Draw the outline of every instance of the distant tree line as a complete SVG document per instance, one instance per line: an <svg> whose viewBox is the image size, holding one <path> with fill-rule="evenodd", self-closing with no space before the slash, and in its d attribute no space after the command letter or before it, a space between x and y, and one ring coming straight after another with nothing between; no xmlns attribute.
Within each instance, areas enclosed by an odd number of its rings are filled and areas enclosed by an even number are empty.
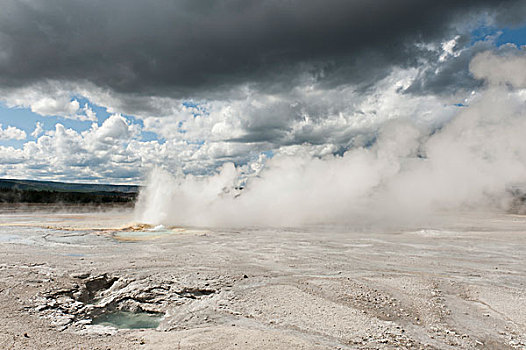
<svg viewBox="0 0 526 350"><path fill-rule="evenodd" d="M68 192L41 190L30 190L14 188L0 188L0 203L33 203L50 204L54 203L75 204L99 204L122 203L129 203L134 202L137 198L138 193L110 192Z"/></svg>

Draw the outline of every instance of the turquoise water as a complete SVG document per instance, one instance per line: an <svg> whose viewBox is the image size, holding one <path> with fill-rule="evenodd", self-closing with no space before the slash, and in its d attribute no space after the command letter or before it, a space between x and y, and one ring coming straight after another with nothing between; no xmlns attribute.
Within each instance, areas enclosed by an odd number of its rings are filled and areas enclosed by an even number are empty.
<svg viewBox="0 0 526 350"><path fill-rule="evenodd" d="M122 329L134 329L157 328L163 317L163 314L142 312L115 311L115 312L102 314L93 318L93 324L96 325L110 326Z"/></svg>

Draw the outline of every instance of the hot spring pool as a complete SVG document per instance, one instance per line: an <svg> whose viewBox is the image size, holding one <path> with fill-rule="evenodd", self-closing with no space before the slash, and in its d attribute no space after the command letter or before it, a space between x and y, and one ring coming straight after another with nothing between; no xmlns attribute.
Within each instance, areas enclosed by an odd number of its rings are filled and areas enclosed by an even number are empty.
<svg viewBox="0 0 526 350"><path fill-rule="evenodd" d="M121 329L136 329L157 328L164 315L157 313L138 312L120 311L116 311L114 312L101 314L93 318L92 324L97 325L109 326Z"/></svg>

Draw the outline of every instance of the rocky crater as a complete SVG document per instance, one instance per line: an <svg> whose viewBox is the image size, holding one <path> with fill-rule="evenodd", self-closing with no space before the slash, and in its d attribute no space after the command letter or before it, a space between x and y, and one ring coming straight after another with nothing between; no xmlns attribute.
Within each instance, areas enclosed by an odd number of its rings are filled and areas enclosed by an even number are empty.
<svg viewBox="0 0 526 350"><path fill-rule="evenodd" d="M183 286L176 281L170 280L157 281L150 278L136 279L115 276L107 273L93 276L87 273L71 275L72 280L70 285L57 289L46 291L35 297L28 309L43 318L50 319L51 324L59 330L71 329L78 331L83 331L96 328L100 331L111 332L111 327L95 326L93 321L117 313L129 315L134 314L145 314L154 315L161 319L170 308L184 305L193 301L209 297L219 291L210 287L194 286Z"/></svg>

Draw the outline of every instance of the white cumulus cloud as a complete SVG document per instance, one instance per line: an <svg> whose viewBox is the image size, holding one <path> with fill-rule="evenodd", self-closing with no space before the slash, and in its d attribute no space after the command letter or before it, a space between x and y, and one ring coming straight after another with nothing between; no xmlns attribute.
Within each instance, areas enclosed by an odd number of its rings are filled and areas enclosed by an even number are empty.
<svg viewBox="0 0 526 350"><path fill-rule="evenodd" d="M44 131L43 126L41 122L37 122L35 125L35 129L34 130L31 134L34 138L36 138L41 135Z"/></svg>
<svg viewBox="0 0 526 350"><path fill-rule="evenodd" d="M526 88L526 52L523 50L516 50L505 55L498 55L490 51L486 51L475 56L470 65L470 69L476 78L485 80L491 84L510 84L517 88Z"/></svg>
<svg viewBox="0 0 526 350"><path fill-rule="evenodd" d="M72 93L65 88L60 82L44 82L21 88L6 89L6 88L0 90L2 94L0 101L4 102L8 107L17 107L28 108L33 112L43 116L53 116L82 121L97 121L96 113L86 104L82 107L77 99L71 97Z"/></svg>
<svg viewBox="0 0 526 350"><path fill-rule="evenodd" d="M5 128L2 127L2 124L0 124L0 140L22 140L26 139L27 135L26 135L25 131L22 130L12 126L8 126Z"/></svg>

